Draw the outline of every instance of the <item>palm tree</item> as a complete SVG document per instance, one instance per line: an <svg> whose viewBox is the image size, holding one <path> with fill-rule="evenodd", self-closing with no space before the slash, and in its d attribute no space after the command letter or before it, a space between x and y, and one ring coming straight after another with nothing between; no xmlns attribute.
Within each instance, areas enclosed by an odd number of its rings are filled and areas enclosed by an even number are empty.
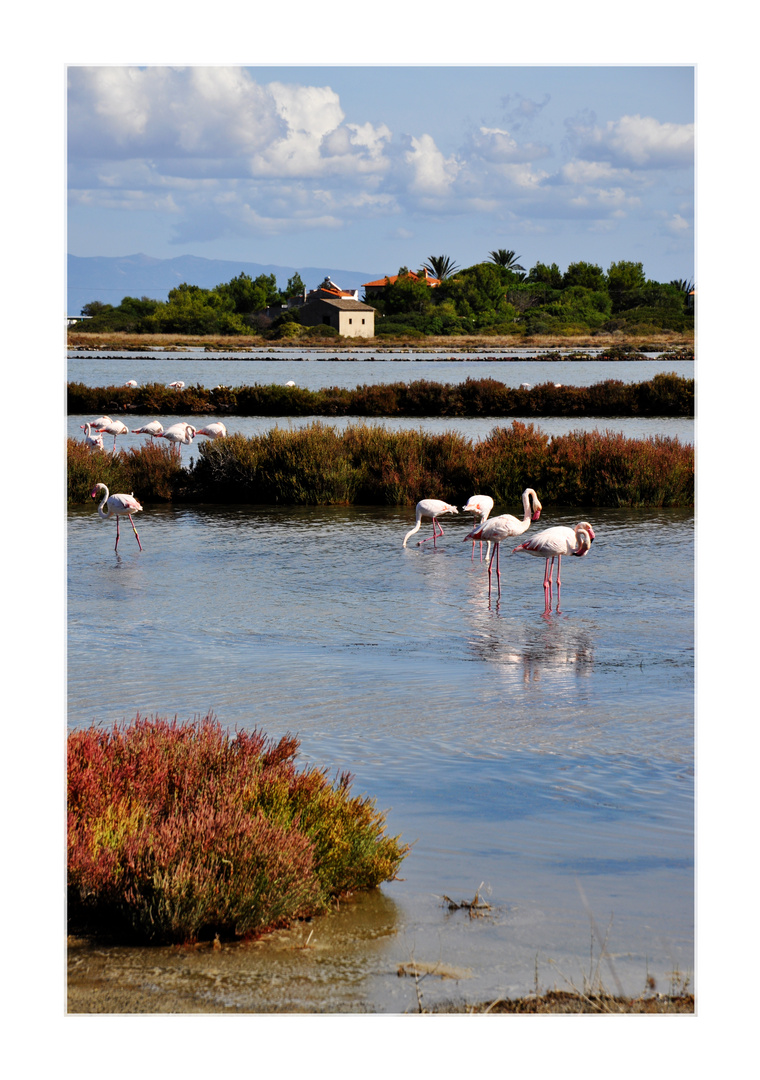
<svg viewBox="0 0 760 1080"><path fill-rule="evenodd" d="M498 250L489 252L491 259L498 265L506 269L513 271L525 271L524 267L518 264L516 260L519 258L513 250L499 249Z"/></svg>
<svg viewBox="0 0 760 1080"><path fill-rule="evenodd" d="M669 282L670 285L676 287L681 291L688 295L694 290L695 287L692 280L677 279Z"/></svg>
<svg viewBox="0 0 760 1080"><path fill-rule="evenodd" d="M427 271L439 280L442 280L454 274L459 268L450 257L443 255L438 256L431 256L423 267Z"/></svg>

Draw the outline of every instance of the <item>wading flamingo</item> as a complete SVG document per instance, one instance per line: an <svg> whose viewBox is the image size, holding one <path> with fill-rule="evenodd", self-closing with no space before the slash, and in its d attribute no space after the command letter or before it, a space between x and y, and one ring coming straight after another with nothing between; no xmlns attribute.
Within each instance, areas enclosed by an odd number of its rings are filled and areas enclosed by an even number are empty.
<svg viewBox="0 0 760 1080"><path fill-rule="evenodd" d="M91 449L104 450L102 436L99 431L94 435L91 434L92 425L87 423L79 426L85 431L84 443Z"/></svg>
<svg viewBox="0 0 760 1080"><path fill-rule="evenodd" d="M99 433L113 435L114 439L112 455L115 451L116 440L117 436L129 433L128 427L120 421L110 421L106 424L100 424L94 425Z"/></svg>
<svg viewBox="0 0 760 1080"><path fill-rule="evenodd" d="M196 433L196 429L191 425L185 422L180 422L170 427L161 433L156 435L156 438L165 438L176 446L179 453L179 448L178 444L191 444Z"/></svg>
<svg viewBox="0 0 760 1080"><path fill-rule="evenodd" d="M499 549L501 541L526 532L532 522L539 520L542 507L534 489L525 489L522 494L524 514L522 521L509 514L497 516L476 526L463 540L469 539L494 542L494 549L488 564L489 592L490 597L492 565L495 557L497 572L498 595L500 596L500 580Z"/></svg>
<svg viewBox="0 0 760 1080"><path fill-rule="evenodd" d="M153 420L139 429L132 429L132 433L148 434L153 437L163 434L164 429L159 420Z"/></svg>
<svg viewBox="0 0 760 1080"><path fill-rule="evenodd" d="M129 387L136 388L138 385L137 381L133 379L129 379L125 384L124 383L125 387Z"/></svg>
<svg viewBox="0 0 760 1080"><path fill-rule="evenodd" d="M592 527L588 522L580 522L572 529L565 526L552 527L537 534L513 549L513 553L524 552L533 556L545 558L545 572L543 585L545 594L545 612L551 611L552 595L552 578L555 556L557 560L557 610L559 610L561 581L560 576L562 555L584 556L588 552L595 537Z"/></svg>
<svg viewBox="0 0 760 1080"><path fill-rule="evenodd" d="M432 538L436 547L436 539L438 535L443 536L445 532L437 519L441 514L448 513L458 514L457 508L440 500L434 499L423 499L416 504L416 525L405 535L402 546L406 547L408 538L420 529L422 518L431 518L433 523L433 536L417 542L418 546ZM440 528L440 532L435 531Z"/></svg>
<svg viewBox="0 0 760 1080"><path fill-rule="evenodd" d="M128 516L140 549L142 549L139 537L131 515L143 510L142 506L132 495L122 494L109 495L108 487L102 483L97 483L91 494L91 498L96 498L100 488L104 493L98 508L98 514L102 519L107 520L114 516L116 517L116 542L114 550L118 549L119 535L119 517L124 515ZM103 511L106 503L108 507L108 512Z"/></svg>
<svg viewBox="0 0 760 1080"><path fill-rule="evenodd" d="M173 388L178 391L183 389L186 384L182 381L177 380L172 382L168 384L170 388Z"/></svg>
<svg viewBox="0 0 760 1080"><path fill-rule="evenodd" d="M481 525L485 522L494 506L494 501L491 497L483 495L474 495L469 499L467 504L461 508L463 511L477 514ZM475 540L472 540L472 558L474 559ZM487 560L490 550L490 541L487 548L486 558ZM482 562L482 540L480 543L480 556Z"/></svg>
<svg viewBox="0 0 760 1080"><path fill-rule="evenodd" d="M203 435L213 439L220 437L225 437L227 434L227 430L225 426L222 422L215 422L195 431L195 435L199 436Z"/></svg>

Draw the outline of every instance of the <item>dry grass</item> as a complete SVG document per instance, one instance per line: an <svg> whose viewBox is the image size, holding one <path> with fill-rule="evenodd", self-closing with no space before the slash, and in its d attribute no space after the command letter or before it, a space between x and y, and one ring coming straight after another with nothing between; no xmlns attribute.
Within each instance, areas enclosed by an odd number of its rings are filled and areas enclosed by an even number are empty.
<svg viewBox="0 0 760 1080"><path fill-rule="evenodd" d="M497 336L415 337L336 338L324 343L314 342L300 347L319 347L332 351L370 348L378 350L404 348L458 352L519 348L569 348L574 349L631 346L640 349L644 339L640 336L617 333L572 336L540 335L525 337L519 335ZM226 350L258 348L294 350L299 342L274 343L261 335L217 336L157 334L89 333L73 329L67 332L68 348L81 348L123 350L136 349L141 351L186 346L217 348ZM694 348L694 333L662 332L646 335L646 344L659 349Z"/></svg>

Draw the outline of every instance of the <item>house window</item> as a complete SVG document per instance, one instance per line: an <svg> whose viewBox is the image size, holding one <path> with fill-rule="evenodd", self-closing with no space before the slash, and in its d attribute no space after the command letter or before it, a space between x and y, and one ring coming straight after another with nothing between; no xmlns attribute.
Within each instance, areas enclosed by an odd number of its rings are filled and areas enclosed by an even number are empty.
<svg viewBox="0 0 760 1080"><path fill-rule="evenodd" d="M352 318L349 318L348 321L349 325L353 324L352 323Z"/></svg>
<svg viewBox="0 0 760 1080"><path fill-rule="evenodd" d="M365 319L363 317L362 319L362 325L366 324L365 323Z"/></svg>

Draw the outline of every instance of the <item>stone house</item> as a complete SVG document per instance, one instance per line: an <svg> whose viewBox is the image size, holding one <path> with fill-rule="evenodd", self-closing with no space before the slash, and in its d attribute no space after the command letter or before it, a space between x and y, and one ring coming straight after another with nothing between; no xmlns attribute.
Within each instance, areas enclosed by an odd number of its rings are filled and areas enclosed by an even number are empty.
<svg viewBox="0 0 760 1080"><path fill-rule="evenodd" d="M298 310L300 321L305 326L327 325L336 329L341 336L371 338L375 336L374 320L376 309L355 299L321 297L304 303Z"/></svg>

